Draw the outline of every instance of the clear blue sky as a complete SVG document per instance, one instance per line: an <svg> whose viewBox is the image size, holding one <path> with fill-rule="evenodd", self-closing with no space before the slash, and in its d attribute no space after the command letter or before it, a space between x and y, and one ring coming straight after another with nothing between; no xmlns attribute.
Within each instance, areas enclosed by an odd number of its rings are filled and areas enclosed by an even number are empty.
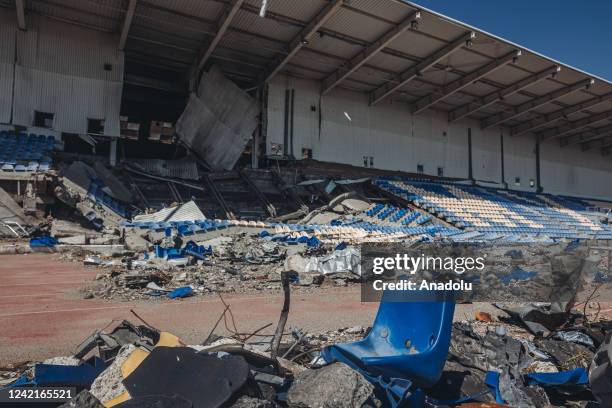
<svg viewBox="0 0 612 408"><path fill-rule="evenodd" d="M612 0L434 0L413 0L412 2L516 43L548 57L612 81Z"/></svg>

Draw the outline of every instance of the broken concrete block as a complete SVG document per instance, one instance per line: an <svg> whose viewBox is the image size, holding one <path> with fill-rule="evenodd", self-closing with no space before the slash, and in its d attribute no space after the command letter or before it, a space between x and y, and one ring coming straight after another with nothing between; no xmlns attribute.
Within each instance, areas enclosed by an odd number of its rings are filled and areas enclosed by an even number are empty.
<svg viewBox="0 0 612 408"><path fill-rule="evenodd" d="M104 405L101 404L100 401L87 390L83 390L73 398L69 401L59 407L60 408L104 408Z"/></svg>
<svg viewBox="0 0 612 408"><path fill-rule="evenodd" d="M298 364L294 362L278 356L277 360L280 366L284 369L292 373L294 376L306 370L308 370L302 365Z"/></svg>
<svg viewBox="0 0 612 408"><path fill-rule="evenodd" d="M87 237L84 235L76 235L74 236L58 238L58 242L61 244L78 245L85 245L87 242Z"/></svg>
<svg viewBox="0 0 612 408"><path fill-rule="evenodd" d="M347 333L350 334L360 334L364 332L364 328L361 326L352 326L354 327L350 327L344 331Z"/></svg>
<svg viewBox="0 0 612 408"><path fill-rule="evenodd" d="M53 365L72 366L77 366L81 364L81 362L79 359L72 356L57 356L43 361L43 364Z"/></svg>
<svg viewBox="0 0 612 408"><path fill-rule="evenodd" d="M125 243L126 249L137 252L147 251L150 244L146 239L139 235L134 233L128 233L125 238Z"/></svg>
<svg viewBox="0 0 612 408"><path fill-rule="evenodd" d="M353 408L362 407L374 391L374 387L363 376L346 365L341 363L335 363L319 369L305 371L297 375L293 384L288 393L288 407L303 408Z"/></svg>
<svg viewBox="0 0 612 408"><path fill-rule="evenodd" d="M100 237L93 238L90 240L90 244L95 245L107 245L114 244L118 243L119 239L119 237L115 235L104 235Z"/></svg>
<svg viewBox="0 0 612 408"><path fill-rule="evenodd" d="M121 367L131 354L136 348L133 344L127 344L121 348L112 364L103 371L94 381L90 389L92 394L101 401L108 401L122 394L126 389L122 383L123 379Z"/></svg>
<svg viewBox="0 0 612 408"><path fill-rule="evenodd" d="M74 222L63 220L53 219L51 226L51 235L57 238L64 237L69 237L79 235L84 235L89 238L99 236L99 232L93 230L89 228L86 228Z"/></svg>

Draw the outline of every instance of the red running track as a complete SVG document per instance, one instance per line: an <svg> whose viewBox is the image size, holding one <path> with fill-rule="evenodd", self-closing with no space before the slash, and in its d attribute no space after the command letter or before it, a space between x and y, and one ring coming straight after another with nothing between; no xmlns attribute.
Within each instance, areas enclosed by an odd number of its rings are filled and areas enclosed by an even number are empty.
<svg viewBox="0 0 612 408"><path fill-rule="evenodd" d="M180 300L160 300L131 302L109 301L97 299L83 299L79 290L95 277L97 270L72 263L57 261L53 254L29 254L25 255L0 255L0 367L10 363L42 360L52 356L72 354L76 346L96 329L103 328L114 319L127 319L136 322L136 318L129 311L133 308L142 318L155 327L176 334L187 344L196 344L202 342L222 312L223 306L216 296L196 297ZM320 289L315 294L293 293L288 325L311 330L325 330L357 325L368 326L371 322L376 310L377 304L359 302L359 288ZM269 323L274 323L269 332L275 327L282 304L282 295L280 291L276 293L265 293L249 295L224 295L224 299L230 304L240 331L249 332ZM222 323L218 333L224 334Z"/></svg>

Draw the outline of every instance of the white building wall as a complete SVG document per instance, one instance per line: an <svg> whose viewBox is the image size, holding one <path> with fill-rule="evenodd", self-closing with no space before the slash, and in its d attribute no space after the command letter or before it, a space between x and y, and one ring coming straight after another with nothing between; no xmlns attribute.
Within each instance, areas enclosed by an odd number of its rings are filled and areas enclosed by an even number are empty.
<svg viewBox="0 0 612 408"><path fill-rule="evenodd" d="M540 148L542 185L545 190L554 193L568 195L576 195L593 198L612 199L612 156L602 156L598 148L582 152L580 145L561 147L558 141L550 141L542 144Z"/></svg>
<svg viewBox="0 0 612 408"><path fill-rule="evenodd" d="M510 189L535 192L537 188L535 143L535 139L531 136L522 136L511 137L505 131L504 142L504 157L505 179ZM515 182L518 177L520 181L520 185ZM533 188L531 185L533 180Z"/></svg>
<svg viewBox="0 0 612 408"><path fill-rule="evenodd" d="M465 121L468 123L460 123L458 127L464 129L470 125L472 136L472 157L473 175L474 179L487 182L502 183L501 160L501 139L500 132L497 128L482 130L478 123L470 121Z"/></svg>
<svg viewBox="0 0 612 408"><path fill-rule="evenodd" d="M122 89L122 83L66 75L26 68L17 65L15 79L14 123L26 126L32 126L34 122L34 110L55 113L54 122L54 129L64 132L83 134L87 132L87 119L105 119L105 135L119 135L119 111Z"/></svg>
<svg viewBox="0 0 612 408"><path fill-rule="evenodd" d="M285 89L295 89L293 156L302 158L302 148L311 148L315 160L363 166L363 156L374 156L374 168L417 173L417 164L423 164L425 174L437 176L437 168L442 166L446 177L468 178L468 128L471 128L473 176L475 180L498 183L502 182L501 136L504 132L504 180L510 189L535 192L537 187L535 140L531 135L510 137L506 128L481 129L478 121L467 119L449 124L444 113L427 112L414 116L409 113L407 105L400 103L382 103L373 107L369 107L366 95L337 88L329 94L321 98L319 94L319 82L293 78L280 75L270 84L267 117L267 154L271 153L271 143L283 144L285 99ZM605 199L612 199L612 157L602 157L598 150L586 152L568 148L562 149L556 144L545 143L540 148L541 184L545 192ZM319 114L321 119L319 130Z"/></svg>
<svg viewBox="0 0 612 408"><path fill-rule="evenodd" d="M468 178L467 153L467 130L450 125L437 114L411 116L405 104L383 104L369 107L366 95L339 89L320 99L318 82L279 76L269 87L268 108L267 151L270 152L272 143L284 144L284 132L285 89L295 89L293 156L302 157L302 148L312 148L314 159L363 166L363 156L374 157L374 168L416 172L418 163L424 165L424 174L437 175L437 167L442 167L445 176ZM321 119L319 130L319 114Z"/></svg>
<svg viewBox="0 0 612 408"><path fill-rule="evenodd" d="M14 15L4 12L0 12L0 123L6 123L10 122L11 114L14 69L15 47L15 35L17 28Z"/></svg>
<svg viewBox="0 0 612 408"><path fill-rule="evenodd" d="M119 135L119 118L123 81L123 53L117 50L118 39L114 35L84 28L35 15L28 15L28 31L19 31L14 24L10 30L3 30L0 26L0 40L3 46L12 34L13 38L12 44L16 44L12 58L15 82L14 86L13 111L12 123L29 127L33 125L34 110L55 113L54 129L62 132L87 133L87 118L105 120L105 135ZM10 18L15 19L11 10L0 10L0 21L10 13ZM6 79L6 75L2 70L0 58L0 87ZM104 69L105 64L111 64L112 70L108 71ZM8 122L7 118L0 116L0 121Z"/></svg>

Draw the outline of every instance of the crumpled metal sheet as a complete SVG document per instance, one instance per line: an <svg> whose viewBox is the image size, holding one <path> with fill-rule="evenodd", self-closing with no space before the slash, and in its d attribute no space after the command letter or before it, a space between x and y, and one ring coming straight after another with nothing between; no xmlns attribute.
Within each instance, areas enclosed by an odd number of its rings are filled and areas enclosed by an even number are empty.
<svg viewBox="0 0 612 408"><path fill-rule="evenodd" d="M586 334L576 330L569 330L567 331L559 331L554 334L553 338L582 345L593 349L596 348L592 338Z"/></svg>
<svg viewBox="0 0 612 408"><path fill-rule="evenodd" d="M361 265L360 260L361 258L359 249L355 247L347 247L347 249L335 251L328 255L320 257L303 257L299 255L295 255L286 259L285 268L299 273L316 272L323 274L328 274L349 272L361 277Z"/></svg>
<svg viewBox="0 0 612 408"><path fill-rule="evenodd" d="M484 371L494 370L495 371L500 371L508 366L513 367L513 374L519 376L519 363L523 360L524 354L521 342L508 336L498 334L494 332L487 332L483 338L475 333L469 324L455 324L453 331L449 354L456 361L467 367L472 367Z"/></svg>
<svg viewBox="0 0 612 408"><path fill-rule="evenodd" d="M523 323L529 331L537 335L548 336L552 330L558 328L567 321L569 314L565 311L566 303L554 303L550 304L540 303L531 303L519 305L507 305L498 303L493 305L507 313L513 318Z"/></svg>
<svg viewBox="0 0 612 408"><path fill-rule="evenodd" d="M225 76L219 68L213 66L207 73L203 73L197 94L192 93L185 109L176 125L176 131L178 136L184 144L194 151L214 170L231 170L237 162L258 124L257 120L260 110L258 102Z"/></svg>
<svg viewBox="0 0 612 408"><path fill-rule="evenodd" d="M563 370L571 370L577 368L587 368L589 365L593 356L593 352L586 347L582 345L567 341L547 339L536 339L535 343L538 348L551 356L558 367Z"/></svg>
<svg viewBox="0 0 612 408"><path fill-rule="evenodd" d="M499 389L500 397L511 407L527 407L532 408L550 406L545 390L538 386L527 386L523 381L523 370L532 364L533 360L527 353L528 348L523 346L522 342L509 336L492 331L488 331L484 336L477 335L469 324L454 323L452 338L449 353L449 360L458 362L461 366L466 367L473 373L494 372L499 374Z"/></svg>

